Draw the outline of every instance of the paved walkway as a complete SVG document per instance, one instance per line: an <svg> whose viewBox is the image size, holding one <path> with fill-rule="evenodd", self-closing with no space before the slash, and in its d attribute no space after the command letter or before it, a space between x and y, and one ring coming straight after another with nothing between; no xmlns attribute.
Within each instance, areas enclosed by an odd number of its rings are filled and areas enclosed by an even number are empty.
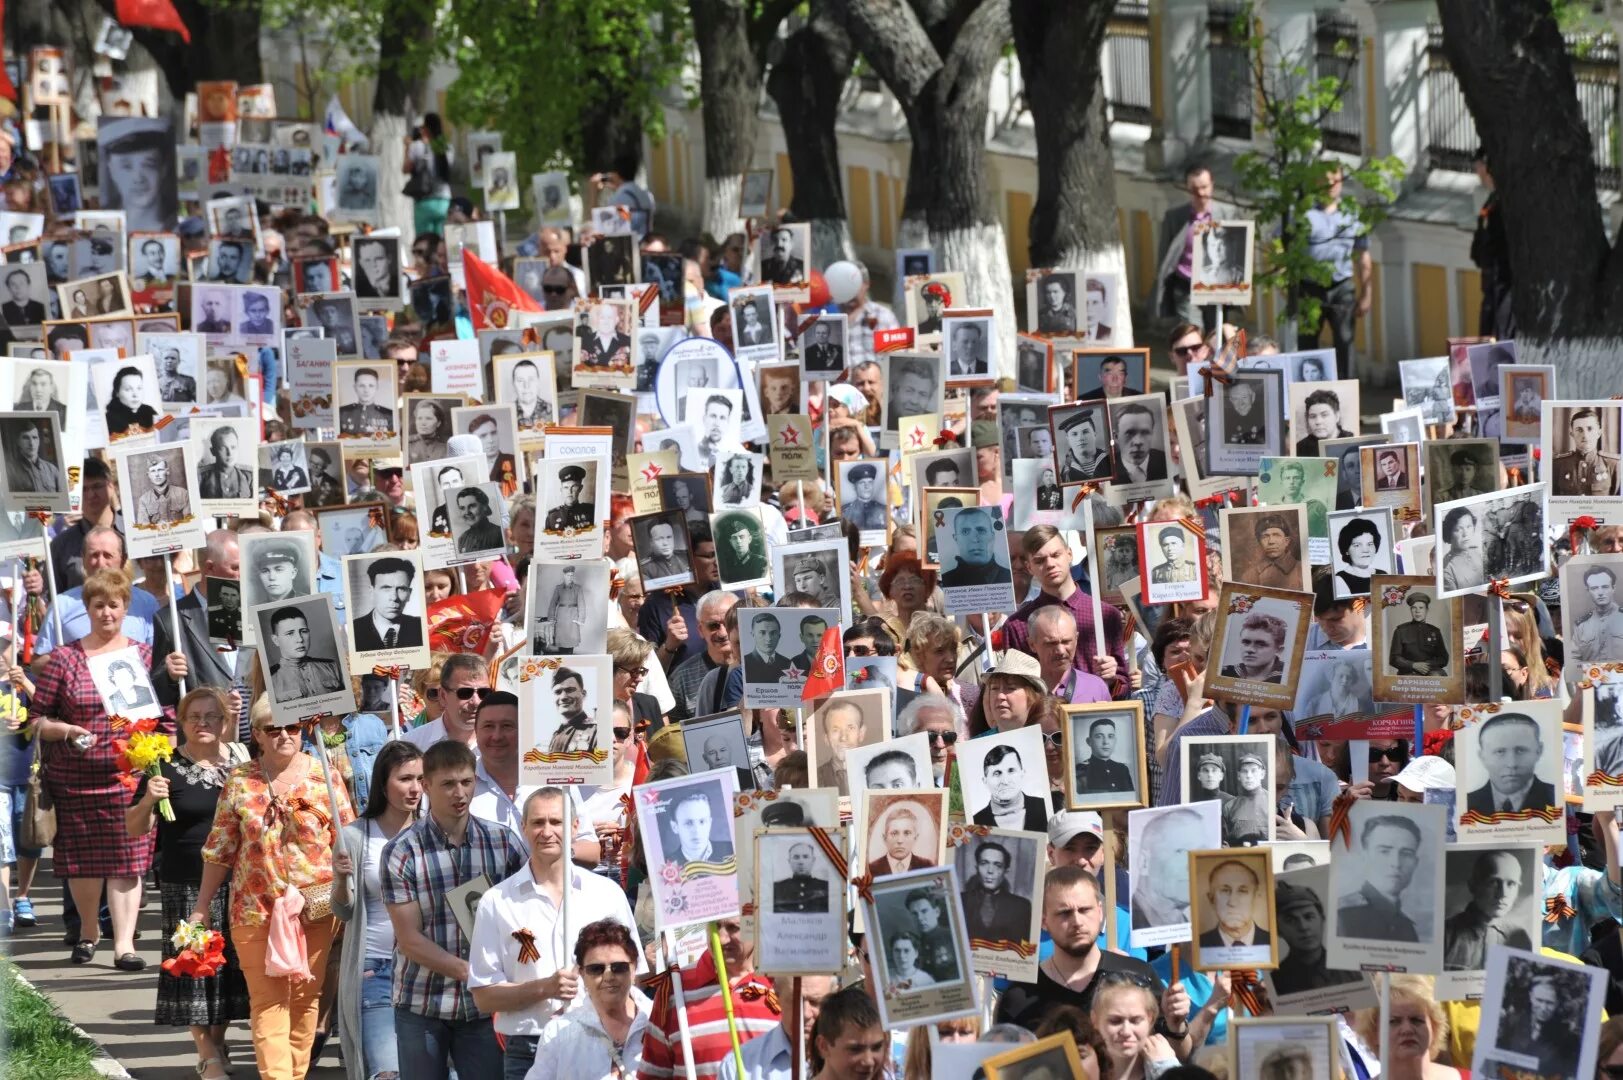
<svg viewBox="0 0 1623 1080"><path fill-rule="evenodd" d="M111 942L104 938L93 961L80 967L69 962L70 947L62 944L61 889L45 862L30 893L41 925L8 939L0 938L0 945L33 984L52 999L65 1016L88 1033L137 1080L195 1080L196 1048L187 1029L154 1025L153 1018L161 938L159 900L155 890L148 891L138 924L143 936L135 945L149 966L141 973L124 973L112 966ZM232 1080L257 1077L246 1021L233 1025L228 1041L235 1061ZM324 1051L322 1061L308 1074L309 1080L343 1080L345 1073L341 1065L336 1034Z"/></svg>

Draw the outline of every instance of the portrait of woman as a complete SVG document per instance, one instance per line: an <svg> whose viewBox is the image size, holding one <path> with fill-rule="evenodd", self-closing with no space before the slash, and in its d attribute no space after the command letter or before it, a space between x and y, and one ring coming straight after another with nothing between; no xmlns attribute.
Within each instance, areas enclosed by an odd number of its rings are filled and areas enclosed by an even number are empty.
<svg viewBox="0 0 1623 1080"><path fill-rule="evenodd" d="M1376 565L1376 556L1380 552L1383 542L1379 526L1369 518L1355 517L1342 527L1337 537L1337 546L1343 566L1336 573L1339 595L1359 596L1369 594L1371 577L1375 574L1389 572L1389 567Z"/></svg>
<svg viewBox="0 0 1623 1080"><path fill-rule="evenodd" d="M1360 686L1362 672L1358 664L1353 662L1343 662L1335 665L1331 670L1328 687L1314 699L1310 707L1309 715L1316 716L1327 715L1338 718L1355 714L1365 710L1364 695Z"/></svg>
<svg viewBox="0 0 1623 1080"><path fill-rule="evenodd" d="M105 408L107 426L110 435L116 436L123 435L134 429L150 429L156 424L157 412L152 406L143 403L144 379L140 370L132 366L120 368L114 379L112 389L112 399Z"/></svg>
<svg viewBox="0 0 1623 1080"><path fill-rule="evenodd" d="M86 318L92 314L88 297L84 289L78 287L71 293L69 318Z"/></svg>
<svg viewBox="0 0 1623 1080"><path fill-rule="evenodd" d="M310 486L308 472L297 463L295 449L292 444L284 444L276 449L274 456L274 465L271 488L278 491L301 491L308 490Z"/></svg>
<svg viewBox="0 0 1623 1080"><path fill-rule="evenodd" d="M243 406L246 402L237 389L237 381L235 369L229 360L210 360L208 364L205 379L205 387L208 404L217 404Z"/></svg>
<svg viewBox="0 0 1623 1080"><path fill-rule="evenodd" d="M451 433L449 419L442 405L438 402L420 398L412 405L409 417L411 432L408 449L408 460L413 463L439 459L448 456L448 439Z"/></svg>
<svg viewBox="0 0 1623 1080"><path fill-rule="evenodd" d="M755 473L753 460L746 453L730 457L725 463L721 488L721 503L726 506L736 507L741 506L750 500L755 490Z"/></svg>
<svg viewBox="0 0 1623 1080"><path fill-rule="evenodd" d="M1443 562L1443 588L1450 591L1465 590L1481 584L1485 581L1477 516L1468 508L1460 506L1451 510L1445 517L1441 532L1448 549Z"/></svg>
<svg viewBox="0 0 1623 1080"><path fill-rule="evenodd" d="M151 704L153 699L151 692L138 677L132 665L123 661L116 661L107 668L113 689L106 702L113 715L126 715Z"/></svg>
<svg viewBox="0 0 1623 1080"><path fill-rule="evenodd" d="M125 308L115 279L109 278L102 278L97 281L95 286L96 290L95 313L99 315L107 315L121 313Z"/></svg>
<svg viewBox="0 0 1623 1080"><path fill-rule="evenodd" d="M915 990L935 985L935 979L929 972L917 966L921 950L918 936L910 930L903 930L893 935L887 951L890 963L886 984L889 988Z"/></svg>

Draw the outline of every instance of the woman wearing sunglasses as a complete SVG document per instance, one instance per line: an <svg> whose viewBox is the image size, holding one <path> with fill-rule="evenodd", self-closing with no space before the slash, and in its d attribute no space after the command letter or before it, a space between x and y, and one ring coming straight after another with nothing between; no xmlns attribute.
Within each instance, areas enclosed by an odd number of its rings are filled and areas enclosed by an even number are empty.
<svg viewBox="0 0 1623 1080"><path fill-rule="evenodd" d="M586 999L550 1020L543 1031L535 1061L525 1080L609 1080L636 1074L642 1065L641 1050L651 1008L650 999L635 986L636 943L626 927L611 918L585 925L575 942L574 953Z"/></svg>
<svg viewBox="0 0 1623 1080"><path fill-rule="evenodd" d="M627 703L616 699L613 703L613 744L614 782L606 786L581 785L582 816L594 823L601 849L601 857L595 868L598 873L618 881L621 873L621 845L625 839L626 806L621 800L631 792L637 759L635 726ZM616 686L620 682L618 668L616 668ZM611 652L613 648L613 632L610 633Z"/></svg>

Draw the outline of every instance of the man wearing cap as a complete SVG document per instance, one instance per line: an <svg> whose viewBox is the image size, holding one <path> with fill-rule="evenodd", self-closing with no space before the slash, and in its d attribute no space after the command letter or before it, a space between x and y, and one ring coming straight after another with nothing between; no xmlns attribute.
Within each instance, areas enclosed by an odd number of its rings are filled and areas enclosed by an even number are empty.
<svg viewBox="0 0 1623 1080"><path fill-rule="evenodd" d="M1573 632L1573 651L1576 659L1583 662L1613 661L1623 659L1623 610L1619 609L1616 594L1616 572L1608 565L1593 565L1583 571L1582 583L1592 605L1592 611L1579 621Z"/></svg>
<svg viewBox="0 0 1623 1080"><path fill-rule="evenodd" d="M790 658L778 654L777 650L782 634L782 627L775 612L760 611L753 614L749 620L754 648L745 658L745 681L749 683L779 683L792 662Z"/></svg>
<svg viewBox="0 0 1623 1080"><path fill-rule="evenodd" d="M769 569L764 543L758 521L745 513L718 518L717 523L721 544L728 570L726 577L728 581L748 581L768 577Z"/></svg>
<svg viewBox="0 0 1623 1080"><path fill-rule="evenodd" d="M822 561L817 555L806 555L789 568L794 591L805 593L818 598L818 606L828 608L839 606L839 590L837 584L830 581Z"/></svg>
<svg viewBox="0 0 1623 1080"><path fill-rule="evenodd" d="M773 909L775 913L827 913L829 909L829 882L812 873L816 860L816 854L811 842L798 841L791 844L787 854L791 872L789 877L773 881Z"/></svg>
<svg viewBox="0 0 1623 1080"><path fill-rule="evenodd" d="M203 467L199 474L200 493L204 499L255 499L254 475L250 469L235 465L239 436L232 427L217 427L209 435L208 441L212 462Z"/></svg>
<svg viewBox="0 0 1623 1080"><path fill-rule="evenodd" d="M1526 931L1510 923L1509 914L1523 896L1523 874L1521 864L1514 852L1498 850L1479 854L1472 863L1468 884L1470 899L1462 910L1444 921L1444 966L1447 971L1479 971L1485 967L1487 948L1494 945L1530 950L1534 947Z"/></svg>
<svg viewBox="0 0 1623 1080"><path fill-rule="evenodd" d="M1336 930L1340 936L1396 942L1419 942L1416 926L1402 911L1401 898L1418 866L1422 835L1419 827L1408 818L1392 814L1376 814L1365 819L1359 834L1360 864L1367 879L1358 890L1338 897Z"/></svg>
<svg viewBox="0 0 1623 1080"><path fill-rule="evenodd" d="M298 607L284 607L271 612L269 623L271 642L278 660L270 669L273 700L282 704L343 690L341 666L334 660L308 656L311 635L308 619Z"/></svg>
<svg viewBox="0 0 1623 1080"><path fill-rule="evenodd" d="M1450 458L1451 481L1446 491L1437 493L1433 497L1434 504L1456 500L1486 493L1486 488L1475 483L1479 466L1475 454L1469 449L1461 449L1454 452ZM1403 482L1396 486L1406 487L1406 477Z"/></svg>
<svg viewBox="0 0 1623 1080"><path fill-rule="evenodd" d="M416 570L412 562L396 557L385 557L372 562L366 569L373 601L372 609L357 616L353 624L356 652L369 652L400 648L414 648L422 645L422 625L417 619L404 617L404 607L411 600Z"/></svg>
<svg viewBox="0 0 1623 1080"><path fill-rule="evenodd" d="M1162 527L1157 534L1157 543L1162 551L1164 562L1151 568L1152 583L1187 583L1199 581L1199 569L1193 561L1185 557L1186 536L1182 526L1174 524Z"/></svg>
<svg viewBox="0 0 1623 1080"><path fill-rule="evenodd" d="M1539 723L1525 713L1505 712L1490 717L1476 727L1477 754L1488 781L1467 794L1466 811L1485 815L1530 811L1545 811L1559 805L1553 783L1537 777L1536 769L1544 752Z"/></svg>
<svg viewBox="0 0 1623 1080"><path fill-rule="evenodd" d="M1244 575L1239 580L1259 586L1295 590L1300 589L1303 584L1299 551L1294 539L1295 531L1291 518L1285 514L1267 513L1258 516L1254 526L1258 555L1250 560Z"/></svg>
<svg viewBox="0 0 1623 1080"><path fill-rule="evenodd" d="M975 873L960 894L969 938L983 941L1020 943L1026 941L1031 931L1031 900L1015 895L1007 880L1013 862L1010 852L1004 844L994 840L980 842L974 851Z"/></svg>
<svg viewBox="0 0 1623 1080"><path fill-rule="evenodd" d="M548 511L544 525L545 530L550 533L567 529L590 529L593 523L594 505L581 499L586 475L585 469L578 465L568 465L560 471L559 477L566 499L565 503Z"/></svg>
<svg viewBox="0 0 1623 1080"><path fill-rule="evenodd" d="M1224 806L1234 797L1223 791L1222 785L1226 772L1226 766L1221 756L1214 752L1206 752L1197 757L1195 773L1195 784L1188 798L1188 802L1217 801Z"/></svg>
<svg viewBox="0 0 1623 1080"><path fill-rule="evenodd" d="M884 530L886 526L886 506L874 498L877 479L877 467L870 463L860 463L851 468L846 475L854 490L854 494L842 503L840 510L842 519L850 522L860 530Z"/></svg>
<svg viewBox="0 0 1623 1080"><path fill-rule="evenodd" d="M1100 480L1110 476L1110 457L1108 449L1099 438L1099 418L1096 409L1082 409L1073 413L1061 422L1058 429L1066 447L1060 466L1060 479L1065 482Z"/></svg>
<svg viewBox="0 0 1623 1080"><path fill-rule="evenodd" d="M457 548L460 553L485 552L504 550L506 545L501 528L491 520L493 512L488 494L478 487L466 487L457 493L455 502L459 517L465 528L462 536L457 539Z"/></svg>
<svg viewBox="0 0 1623 1080"><path fill-rule="evenodd" d="M1237 770L1240 792L1224 803L1221 814L1224 844L1231 847L1250 846L1267 841L1269 837L1269 826L1275 816L1271 793L1263 787L1267 770L1262 757L1254 752L1244 752L1238 759Z"/></svg>
<svg viewBox="0 0 1623 1080"><path fill-rule="evenodd" d="M1432 598L1424 592L1412 591L1404 598L1411 615L1411 621L1395 627L1392 632L1387 658L1387 663L1401 675L1413 675L1435 677L1446 676L1450 654L1441 630L1426 621Z"/></svg>
<svg viewBox="0 0 1623 1080"><path fill-rule="evenodd" d="M939 575L939 583L944 588L951 588L993 584L1012 583L1012 570L996 559L994 536L1002 530L1002 523L987 509L976 506L957 510L950 525L956 553L954 566Z"/></svg>
<svg viewBox="0 0 1623 1080"><path fill-rule="evenodd" d="M939 334L942 330L942 311L951 301L951 294L947 285L940 281L932 281L925 284L920 291L924 312L917 329L918 335Z"/></svg>
<svg viewBox="0 0 1623 1080"><path fill-rule="evenodd" d="M1040 831L1046 827L1048 804L1044 798L1025 794L1026 773L1019 752L1014 746L1005 744L993 747L982 761L983 780L989 793L989 802L972 814L974 825Z"/></svg>
<svg viewBox="0 0 1623 1080"><path fill-rule="evenodd" d="M1271 976L1276 995L1287 995L1360 981L1363 975L1356 971L1332 971L1328 967L1324 944L1325 916L1321 900L1310 888L1279 880L1275 886L1275 909L1281 941L1289 950Z"/></svg>
<svg viewBox="0 0 1623 1080"><path fill-rule="evenodd" d="M562 568L562 580L554 587L546 607L548 621L552 631L552 644L544 649L538 637L533 650L538 654L569 655L580 646L583 621L584 595L583 588L576 581L576 569L572 564Z"/></svg>
<svg viewBox="0 0 1623 1080"><path fill-rule="evenodd" d="M1239 662L1224 665L1220 673L1224 677L1281 684L1283 678L1283 664L1282 653L1285 641L1285 624L1279 617L1253 612L1244 620L1238 640Z"/></svg>
<svg viewBox="0 0 1623 1080"><path fill-rule="evenodd" d="M251 598L247 606L252 607L261 604L279 602L310 595L311 591L309 583L301 569L299 547L291 541L271 540L255 549L258 565L253 569L260 595Z"/></svg>
<svg viewBox="0 0 1623 1080"><path fill-rule="evenodd" d="M355 371L352 380L356 401L339 408L339 435L355 437L394 432L395 428L393 411L376 402L380 381L377 369L363 366Z"/></svg>
<svg viewBox="0 0 1623 1080"><path fill-rule="evenodd" d="M1087 739L1090 757L1076 767L1077 794L1092 794L1110 792L1136 792L1136 786L1127 765L1112 759L1118 736L1115 721L1104 716L1091 721Z"/></svg>

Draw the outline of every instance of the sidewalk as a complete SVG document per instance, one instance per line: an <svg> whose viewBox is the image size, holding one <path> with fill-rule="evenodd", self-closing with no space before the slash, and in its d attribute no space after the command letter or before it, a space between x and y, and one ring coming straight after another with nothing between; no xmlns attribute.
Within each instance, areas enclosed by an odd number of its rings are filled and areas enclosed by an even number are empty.
<svg viewBox="0 0 1623 1080"><path fill-rule="evenodd" d="M62 944L61 886L50 873L48 859L43 861L30 895L41 924L0 941L0 948L14 961L27 979L54 1002L66 1018L81 1028L137 1080L196 1080L196 1050L187 1028L157 1027L153 1020L161 936L158 895L148 891L138 924L143 936L135 945L149 966L141 973L122 973L112 966L111 942L104 938L93 961L78 967L69 962L70 947ZM257 1077L246 1020L232 1026L228 1040L233 1057L233 1080ZM339 1057L336 1032L324 1050L319 1066L308 1073L310 1080L343 1080L345 1075Z"/></svg>

